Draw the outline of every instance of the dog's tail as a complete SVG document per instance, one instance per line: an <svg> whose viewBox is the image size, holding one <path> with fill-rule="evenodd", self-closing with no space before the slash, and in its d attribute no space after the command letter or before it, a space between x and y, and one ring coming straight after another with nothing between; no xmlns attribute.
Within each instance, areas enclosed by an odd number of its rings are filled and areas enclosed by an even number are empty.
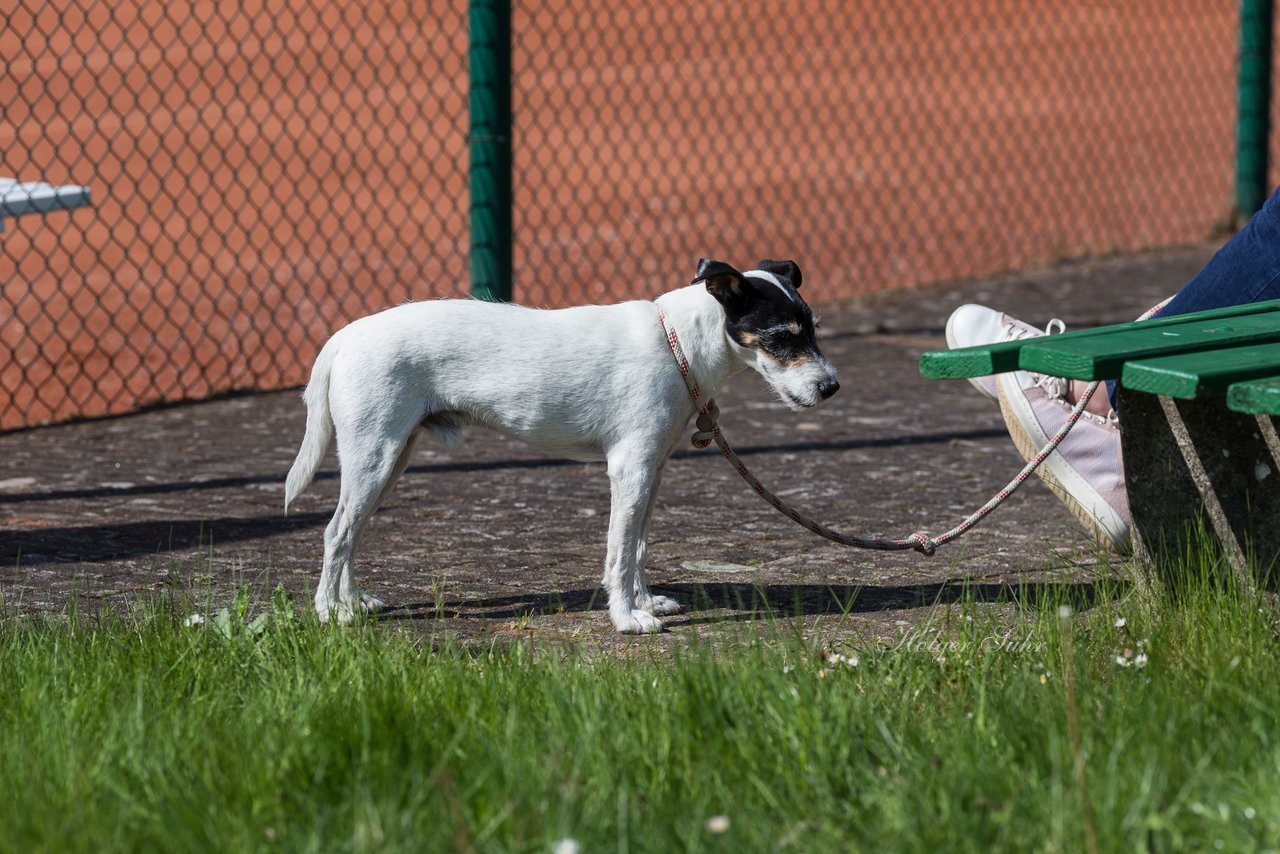
<svg viewBox="0 0 1280 854"><path fill-rule="evenodd" d="M312 481L322 462L334 435L334 427L329 406L329 388L331 367L338 349L335 337L327 343L318 356L312 370L311 378L303 394L303 399L307 409L307 419L305 433L297 456L287 476L284 501L286 513L294 500Z"/></svg>

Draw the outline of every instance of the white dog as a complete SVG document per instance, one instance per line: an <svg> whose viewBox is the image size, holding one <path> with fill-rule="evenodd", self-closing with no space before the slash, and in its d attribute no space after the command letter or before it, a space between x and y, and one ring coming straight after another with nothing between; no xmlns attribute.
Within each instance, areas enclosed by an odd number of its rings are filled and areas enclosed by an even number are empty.
<svg viewBox="0 0 1280 854"><path fill-rule="evenodd" d="M286 481L285 510L312 480L336 433L341 472L339 503L324 536L325 554L314 605L322 621L334 615L340 623L384 607L381 601L356 589L352 562L363 527L405 470L418 437L426 431L448 446L459 441L465 425L483 425L520 439L549 454L578 461L605 461L611 485L611 507L603 581L613 623L620 632L651 633L663 628L656 616L680 611L676 600L649 592L643 570L647 531L664 465L696 411L659 320L659 309L676 332L700 388L710 399L729 377L748 366L757 371L793 410L812 407L838 390L835 371L816 346L812 313L798 293L802 274L792 261L759 261L758 269L742 273L721 262L703 259L691 285L650 300L546 310L468 300L442 300L405 304L356 321L337 332L319 353L303 398L307 407L306 433Z"/></svg>

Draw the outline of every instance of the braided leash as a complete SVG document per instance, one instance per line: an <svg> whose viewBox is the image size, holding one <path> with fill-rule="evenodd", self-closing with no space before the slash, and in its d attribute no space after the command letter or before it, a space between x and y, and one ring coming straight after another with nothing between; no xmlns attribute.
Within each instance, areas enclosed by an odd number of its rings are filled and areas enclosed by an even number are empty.
<svg viewBox="0 0 1280 854"><path fill-rule="evenodd" d="M923 531L917 531L903 539L865 538L842 533L827 527L800 513L769 490L749 471L729 445L717 423L719 412L713 399L703 402L702 393L692 373L676 333L663 312L659 309L659 320L693 401L699 412L696 422L697 429L691 440L695 448L705 448L714 442L740 475L754 491L780 512L817 535L837 543L858 548L886 551L915 550L925 555L933 555L939 547L961 536L976 525L1018 489L1059 445L1079 419L1100 383L1096 381L1089 385L1063 425L1040 452L999 492L980 508L957 525L937 537L932 537Z"/></svg>

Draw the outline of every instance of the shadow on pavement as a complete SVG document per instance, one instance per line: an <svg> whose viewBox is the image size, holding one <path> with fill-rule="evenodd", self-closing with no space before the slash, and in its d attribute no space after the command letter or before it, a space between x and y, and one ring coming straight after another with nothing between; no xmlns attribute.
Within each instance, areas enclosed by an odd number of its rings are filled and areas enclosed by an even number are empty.
<svg viewBox="0 0 1280 854"><path fill-rule="evenodd" d="M1118 595L1124 589L1110 582L1103 591L1093 582L1048 582L1015 584L968 581L962 578L927 584L875 586L871 585L763 584L729 583L717 584L674 583L653 585L653 591L675 597L684 607L683 613L662 618L665 624L672 626L810 615L871 613L968 602L983 603L1014 603L1030 609L1045 601L1072 605L1077 611L1092 607L1104 596ZM426 619L457 615L497 620L566 612L604 611L607 607L604 593L599 587L558 592L407 604L388 608L379 619ZM699 612L725 610L740 612L732 615L696 616Z"/></svg>
<svg viewBox="0 0 1280 854"><path fill-rule="evenodd" d="M245 518L226 517L203 520L161 520L60 527L47 527L0 531L0 563L25 567L34 565L90 562L158 554L231 542L264 538L298 529L326 525L332 513L279 514Z"/></svg>

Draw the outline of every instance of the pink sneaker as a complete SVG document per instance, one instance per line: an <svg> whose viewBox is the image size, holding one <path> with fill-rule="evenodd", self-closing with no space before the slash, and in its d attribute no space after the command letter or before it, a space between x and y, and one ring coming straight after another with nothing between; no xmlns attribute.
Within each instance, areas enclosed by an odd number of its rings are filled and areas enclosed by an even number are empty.
<svg viewBox="0 0 1280 854"><path fill-rule="evenodd" d="M1113 412L1106 418L1085 412L1055 451L1041 464L1036 473L1101 544L1120 554L1128 553L1130 546L1130 517L1123 471L1118 420ZM1000 374L996 379L998 397L1008 430L1020 454L1028 461L1035 456L1066 421L1073 407L1064 398L1068 381L1021 371ZM1106 393L1101 387L1095 394Z"/></svg>
<svg viewBox="0 0 1280 854"><path fill-rule="evenodd" d="M956 309L948 319L945 330L948 347L952 349L996 343L1046 335L1064 331L1065 325L1058 319L1051 320L1043 331L1006 314L984 306L973 304L966 304ZM997 378L993 375L982 377L969 378L969 382L985 396L993 400L997 399Z"/></svg>

